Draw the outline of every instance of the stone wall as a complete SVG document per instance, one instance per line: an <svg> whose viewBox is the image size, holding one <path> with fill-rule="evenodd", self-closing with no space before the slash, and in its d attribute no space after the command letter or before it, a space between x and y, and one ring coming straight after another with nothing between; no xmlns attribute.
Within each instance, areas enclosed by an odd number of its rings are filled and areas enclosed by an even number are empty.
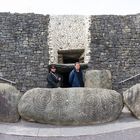
<svg viewBox="0 0 140 140"><path fill-rule="evenodd" d="M49 62L52 63L58 63L58 50L66 50L73 49L71 50L78 49L85 49L84 57L84 61L86 64L89 60L89 56L90 57L88 54L89 46L88 32L89 26L89 16L71 15L59 15L55 16L50 16L49 31L48 41L49 47L49 52L50 58Z"/></svg>
<svg viewBox="0 0 140 140"><path fill-rule="evenodd" d="M120 16L111 15L105 16L91 16L91 24L90 28L91 40L90 46L91 54L91 59L89 63L89 67L95 69L106 69L111 70L111 71L113 78L113 88L116 89L118 88L118 82L119 82L136 74L140 73L140 14L136 15Z"/></svg>
<svg viewBox="0 0 140 140"><path fill-rule="evenodd" d="M140 73L140 14L135 15L121 16L110 15L94 16L79 16L75 15L71 16L47 16L36 14L20 14L0 13L0 76L9 80L16 82L18 89L25 91L34 87L46 87L46 78L48 71L48 63L58 63L58 50L81 49L85 49L84 59L84 63L88 63L90 69L98 70L102 69L106 69L111 71L113 79L113 89L118 89L118 83L136 74Z"/></svg>
<svg viewBox="0 0 140 140"><path fill-rule="evenodd" d="M16 82L17 84L18 89L25 91L33 87L45 87L46 85L46 77L48 70L47 68L48 64L48 43L47 45L48 28L49 16L46 16L34 14L19 14L1 13L0 16L0 76L5 78Z"/></svg>

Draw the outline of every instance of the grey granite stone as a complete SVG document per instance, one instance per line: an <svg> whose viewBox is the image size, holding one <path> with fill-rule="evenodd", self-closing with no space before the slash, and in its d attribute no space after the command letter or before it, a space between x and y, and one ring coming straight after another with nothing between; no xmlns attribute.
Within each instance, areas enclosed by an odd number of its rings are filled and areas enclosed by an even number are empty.
<svg viewBox="0 0 140 140"><path fill-rule="evenodd" d="M87 72L86 70L85 79L85 87L94 88L99 88L112 89L112 79L111 74L109 70L88 70Z"/></svg>
<svg viewBox="0 0 140 140"><path fill-rule="evenodd" d="M17 108L19 100L21 96L20 92L14 87L8 84L4 83L0 83L0 121L3 122L16 122L18 121L20 116L19 115Z"/></svg>
<svg viewBox="0 0 140 140"><path fill-rule="evenodd" d="M18 110L22 118L27 120L30 121L34 121L42 123L54 124L59 125L76 125L95 124L109 122L117 119L121 113L123 106L122 96L117 92L113 90L104 89L88 88L57 88L53 89L41 88L36 88L26 92L22 97L20 101L18 106Z"/></svg>
<svg viewBox="0 0 140 140"><path fill-rule="evenodd" d="M123 93L124 102L132 113L136 118L140 119L140 100L139 102L140 96L140 84L137 84L135 85Z"/></svg>

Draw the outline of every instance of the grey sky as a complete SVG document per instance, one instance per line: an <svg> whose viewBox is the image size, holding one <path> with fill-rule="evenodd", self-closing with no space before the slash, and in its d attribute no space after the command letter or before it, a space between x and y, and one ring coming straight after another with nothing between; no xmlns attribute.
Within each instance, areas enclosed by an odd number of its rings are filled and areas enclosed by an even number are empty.
<svg viewBox="0 0 140 140"><path fill-rule="evenodd" d="M0 0L0 12L7 12L16 13L14 12L21 13L37 13L46 15L47 14L56 14L54 15L71 14L90 15L112 14L123 15L129 14L133 14L140 13L140 0Z"/></svg>

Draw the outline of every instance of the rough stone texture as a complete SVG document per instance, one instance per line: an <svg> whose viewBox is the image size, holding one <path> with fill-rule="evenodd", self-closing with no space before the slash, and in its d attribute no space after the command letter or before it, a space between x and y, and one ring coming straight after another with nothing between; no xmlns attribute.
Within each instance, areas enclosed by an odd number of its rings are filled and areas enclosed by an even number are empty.
<svg viewBox="0 0 140 140"><path fill-rule="evenodd" d="M16 82L19 90L25 91L34 87L46 87L46 79L48 71L48 63L58 63L58 57L57 50L80 49L85 49L84 57L84 62L89 64L89 69L96 69L100 70L105 69L110 70L112 75L113 89L120 91L122 87L118 83L136 74L140 73L140 56L139 58L140 50L140 14L134 15L120 16L112 15L90 16L78 16L74 15L68 16L64 15L54 16L47 16L36 14L20 14L0 13L0 76L9 80ZM135 78L124 83L123 84L124 89L128 88L136 83Z"/></svg>
<svg viewBox="0 0 140 140"><path fill-rule="evenodd" d="M0 121L3 122L17 122L19 119L18 109L17 106L18 108L18 103L21 96L20 92L14 87L8 84L2 83L0 83Z"/></svg>
<svg viewBox="0 0 140 140"><path fill-rule="evenodd" d="M121 91L118 93L123 93L125 91L130 87L133 87L131 86L138 84L136 83L140 83L140 73L138 74L137 74L120 82L118 86L118 91Z"/></svg>
<svg viewBox="0 0 140 140"><path fill-rule="evenodd" d="M86 70L85 77L85 87L94 88L99 88L112 89L112 79L111 74L109 70L88 70L87 72Z"/></svg>
<svg viewBox="0 0 140 140"><path fill-rule="evenodd" d="M123 93L124 102L132 113L136 118L140 119L140 84L137 84L135 85Z"/></svg>
<svg viewBox="0 0 140 140"><path fill-rule="evenodd" d="M60 88L54 89L40 88L36 88L26 92L22 97L19 103L18 108L20 114L22 118L27 120L30 121L34 121L42 123L54 124L61 125L75 125L90 124L94 124L108 122L112 121L118 118L122 110L123 106L122 96L117 92L113 90L89 88Z"/></svg>
<svg viewBox="0 0 140 140"><path fill-rule="evenodd" d="M36 87L45 87L46 85L46 78L48 71L47 67L48 65L48 46L47 42L48 28L49 16L45 16L37 14L16 14L4 13L0 13L0 67L0 76L9 80L17 82L17 86L19 90L25 91L31 88Z"/></svg>
<svg viewBox="0 0 140 140"><path fill-rule="evenodd" d="M49 50L50 60L49 58L50 63L58 63L58 50L62 50L77 49L85 49L85 55L84 53L85 58L84 61L86 64L89 60L89 41L88 37L89 21L89 16L71 15L57 15L55 16L50 16L49 29L49 34L48 38Z"/></svg>
<svg viewBox="0 0 140 140"><path fill-rule="evenodd" d="M91 17L91 27L90 25L91 41L90 46L91 54L90 52L91 58L89 65L90 69L92 68L101 70L102 69L106 69L110 70L112 74L113 88L118 90L118 82L135 75L136 74L140 73L140 56L139 58L140 50L140 14L136 15L119 16L113 15L92 16ZM126 87L129 87L134 84L132 82L131 84L126 82Z"/></svg>

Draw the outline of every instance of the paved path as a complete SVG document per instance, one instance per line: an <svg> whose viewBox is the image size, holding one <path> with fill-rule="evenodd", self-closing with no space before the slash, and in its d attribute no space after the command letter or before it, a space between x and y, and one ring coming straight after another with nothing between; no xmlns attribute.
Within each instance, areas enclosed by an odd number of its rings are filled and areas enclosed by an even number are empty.
<svg viewBox="0 0 140 140"><path fill-rule="evenodd" d="M56 126L44 124L34 123L27 122L22 120L20 122L16 123L0 123L0 140L131 140L135 139L136 140L140 140L140 121L131 116L130 112L126 109L124 109L122 114L118 120L110 123L101 124L101 125L81 126Z"/></svg>

